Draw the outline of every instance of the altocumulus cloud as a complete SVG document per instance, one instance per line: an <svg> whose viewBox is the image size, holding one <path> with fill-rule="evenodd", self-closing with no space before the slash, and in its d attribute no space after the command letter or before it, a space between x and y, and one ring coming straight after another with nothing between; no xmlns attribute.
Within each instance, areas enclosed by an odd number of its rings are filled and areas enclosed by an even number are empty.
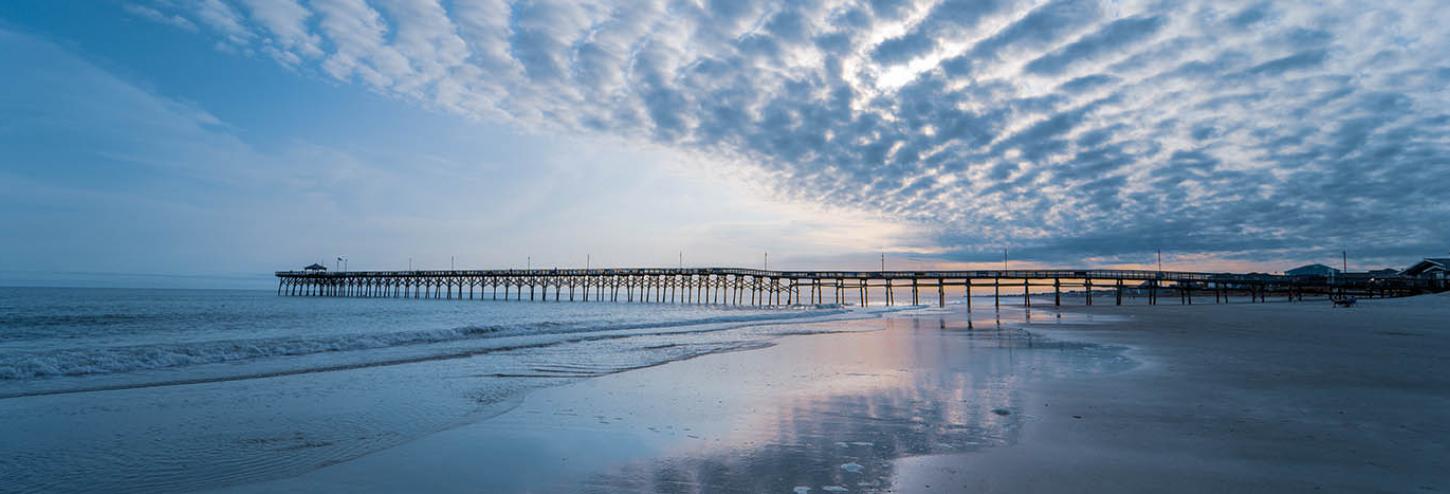
<svg viewBox="0 0 1450 494"><path fill-rule="evenodd" d="M1450 12L1441 1L1313 2L1006 0L756 2L745 0L658 1L342 0L209 0L195 3L142 2L128 11L173 25L199 27L218 44L443 110L545 130L604 133L709 153L774 171L782 194L875 210L932 227L947 255L958 260L987 259L1004 245L1039 260L1122 259L1158 248L1230 258L1277 259L1318 255L1344 247L1381 258L1439 252L1450 237L1450 28Z"/></svg>

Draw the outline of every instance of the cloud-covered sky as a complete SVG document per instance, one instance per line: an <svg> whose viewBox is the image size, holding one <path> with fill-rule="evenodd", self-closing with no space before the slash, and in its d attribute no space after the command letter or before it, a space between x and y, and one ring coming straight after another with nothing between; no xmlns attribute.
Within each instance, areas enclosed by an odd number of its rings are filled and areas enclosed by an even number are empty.
<svg viewBox="0 0 1450 494"><path fill-rule="evenodd" d="M315 85L363 92L421 110L533 136L596 139L676 153L690 166L723 168L779 203L862 211L915 237L891 246L945 263L991 261L1006 247L1022 258L1055 265L1135 263L1158 248L1205 265L1329 261L1343 248L1367 262L1397 265L1450 250L1450 12L1441 1L1112 1L1102 0L784 1L222 0L141 0L121 4L119 21L207 49L211 57L239 59ZM879 251L886 241L872 236L857 252ZM658 230L665 236L684 235L682 222ZM276 105L305 104L282 96Z"/></svg>

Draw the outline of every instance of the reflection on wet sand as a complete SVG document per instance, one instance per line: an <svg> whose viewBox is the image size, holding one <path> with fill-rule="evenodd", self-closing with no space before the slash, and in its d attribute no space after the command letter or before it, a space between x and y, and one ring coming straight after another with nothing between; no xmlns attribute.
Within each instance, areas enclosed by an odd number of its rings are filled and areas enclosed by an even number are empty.
<svg viewBox="0 0 1450 494"><path fill-rule="evenodd" d="M867 379L828 379L826 394L798 390L774 407L760 408L709 447L687 449L651 458L638 459L560 490L592 492L870 492L889 486L895 458L960 452L1013 443L1024 421L1031 421L1032 410L1023 410L1015 388L1024 380L1066 373L1102 373L1123 370L1133 364L1114 349L1044 339L1019 330L965 331L968 322L947 317L901 317L878 322L887 326L885 332L834 340L828 348L853 361L853 374ZM793 340L809 345L826 343L825 338ZM802 380L792 384L809 388L816 384Z"/></svg>
<svg viewBox="0 0 1450 494"><path fill-rule="evenodd" d="M1027 318L1021 311L974 312L971 330L964 311L924 309L881 318L761 328L741 335L701 334L715 344L731 344L731 337L759 343L763 334L798 334L827 330L843 332L778 338L769 348L714 354L655 367L602 376L535 392L507 413L295 478L247 486L237 492L396 491L463 492L871 492L888 488L899 467L892 460L913 456L954 454L1013 443L1039 411L1026 409L1023 384L1057 376L1115 372L1135 365L1117 349L1049 340L1010 327Z"/></svg>

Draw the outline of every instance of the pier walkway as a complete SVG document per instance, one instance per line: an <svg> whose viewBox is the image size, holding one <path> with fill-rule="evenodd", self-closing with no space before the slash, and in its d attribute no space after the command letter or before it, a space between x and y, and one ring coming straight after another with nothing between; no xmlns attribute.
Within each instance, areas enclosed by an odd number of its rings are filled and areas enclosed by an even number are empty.
<svg viewBox="0 0 1450 494"><path fill-rule="evenodd" d="M973 296L993 295L993 303L999 305L1004 297L1021 297L1025 305L1050 294L1053 305L1061 305L1064 293L1080 295L1085 306L1106 298L1121 306L1126 295L1156 306L1164 295L1188 305L1213 295L1215 302L1228 302L1231 296L1246 297L1251 301L1300 300L1307 296L1399 297L1424 291L1418 279L1398 277L1293 277L1278 275L1132 270L960 270L938 271L776 271L735 268L630 268L624 269L435 270L330 272L319 270L277 272L279 295L302 296L507 300L643 302L766 306L816 304L868 305L873 296L883 297L886 305L931 303L946 306L949 291L963 295L970 310Z"/></svg>

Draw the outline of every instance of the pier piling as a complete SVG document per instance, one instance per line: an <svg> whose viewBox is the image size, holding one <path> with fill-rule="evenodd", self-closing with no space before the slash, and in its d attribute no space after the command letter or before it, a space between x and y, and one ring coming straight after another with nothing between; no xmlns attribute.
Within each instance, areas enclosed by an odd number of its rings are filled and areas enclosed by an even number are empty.
<svg viewBox="0 0 1450 494"><path fill-rule="evenodd" d="M1033 286L1051 282L1054 306L1063 306L1063 287L1083 287L1083 306L1093 306L1095 283L1112 283L1114 305L1124 305L1124 294L1145 295L1147 305L1158 305L1160 288L1178 292L1181 305L1193 305L1195 289L1213 290L1215 303L1231 303L1235 293L1246 294L1250 303L1266 303L1271 295L1282 294L1287 302L1302 301L1306 292L1323 296L1394 297L1430 291L1423 281L1411 278L1377 278L1372 283L1272 275L1121 270L1003 270L910 272L900 271L771 271L731 268L687 268L671 269L634 268L626 269L478 270L420 271L277 271L277 296L438 299L443 300L524 300L525 286L529 301L550 301L550 288L555 302L567 301L772 306L826 303L827 286L832 292L832 302L844 305L851 301L847 290L856 290L855 304L868 306L872 289L881 289L886 306L896 305L895 289L905 283L911 286L911 305L921 305L922 290L936 287L938 307L947 307L947 286L962 286L968 311L972 308L973 289L991 284L994 307L1002 306L1002 288L1021 282L1024 307L1031 307Z"/></svg>

